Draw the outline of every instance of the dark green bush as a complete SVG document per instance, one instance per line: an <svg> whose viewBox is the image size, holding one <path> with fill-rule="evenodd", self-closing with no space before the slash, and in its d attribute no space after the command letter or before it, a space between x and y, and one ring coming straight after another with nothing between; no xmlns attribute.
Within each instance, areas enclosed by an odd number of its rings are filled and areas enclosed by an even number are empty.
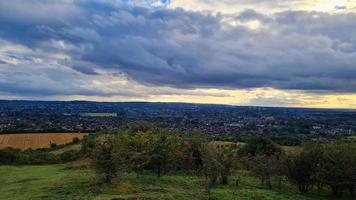
<svg viewBox="0 0 356 200"><path fill-rule="evenodd" d="M80 158L81 154L80 151L76 150L68 150L70 151L66 151L60 154L59 155L59 159L62 163L74 161Z"/></svg>

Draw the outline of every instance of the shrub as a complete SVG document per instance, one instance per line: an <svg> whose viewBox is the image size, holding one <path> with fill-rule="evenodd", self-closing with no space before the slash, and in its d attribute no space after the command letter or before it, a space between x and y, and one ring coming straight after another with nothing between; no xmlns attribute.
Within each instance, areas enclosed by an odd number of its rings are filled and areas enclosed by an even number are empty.
<svg viewBox="0 0 356 200"><path fill-rule="evenodd" d="M247 140L247 145L242 148L241 147L240 154L244 156L249 156L262 155L271 156L275 154L279 154L283 151L277 145L270 140L259 136L253 136Z"/></svg>
<svg viewBox="0 0 356 200"><path fill-rule="evenodd" d="M296 184L300 192L304 193L308 191L312 185L314 185L317 183L320 170L322 151L321 146L317 144L312 144L307 146L299 153L290 156L286 159L286 163L287 175L290 180L295 184Z"/></svg>
<svg viewBox="0 0 356 200"><path fill-rule="evenodd" d="M124 155L125 151L124 147L119 144L120 141L115 138L114 136L110 135L106 135L98 139L92 152L91 151L92 164L99 179L99 181L106 183L111 183L112 179L116 178L119 174L121 170L125 169L125 161L127 156Z"/></svg>
<svg viewBox="0 0 356 200"><path fill-rule="evenodd" d="M72 143L75 144L76 144L80 143L80 139L76 137L72 139Z"/></svg>
<svg viewBox="0 0 356 200"><path fill-rule="evenodd" d="M50 143L50 148L56 148L57 146L57 144L55 143Z"/></svg>
<svg viewBox="0 0 356 200"><path fill-rule="evenodd" d="M67 162L74 161L78 159L79 157L80 159L80 151L76 150L69 150L64 152L59 155L59 160L64 163Z"/></svg>
<svg viewBox="0 0 356 200"><path fill-rule="evenodd" d="M326 185L330 186L336 196L338 197L342 196L342 192L347 189L348 189L350 193L353 198L355 197L356 183L356 148L350 144L329 144L324 146L322 156L321 168L322 167L320 174L321 181L323 181Z"/></svg>
<svg viewBox="0 0 356 200"><path fill-rule="evenodd" d="M8 147L10 148L5 148L0 150L0 164L16 164L19 159L21 155L21 150L17 149L15 149Z"/></svg>

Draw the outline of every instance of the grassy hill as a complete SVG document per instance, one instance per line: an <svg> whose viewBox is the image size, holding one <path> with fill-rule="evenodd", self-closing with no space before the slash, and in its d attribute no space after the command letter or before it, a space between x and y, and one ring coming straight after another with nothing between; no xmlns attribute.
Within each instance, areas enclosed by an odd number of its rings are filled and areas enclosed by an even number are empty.
<svg viewBox="0 0 356 200"><path fill-rule="evenodd" d="M285 185L280 190L276 187L272 190L263 189L259 187L259 181L247 172L239 172L244 173L239 187L235 186L233 178L229 186L220 186L212 190L210 195L206 194L203 189L203 179L198 177L181 174L176 174L168 175L158 178L154 175L148 174L143 175L137 179L136 174L124 174L123 180L110 185L100 185L96 184L94 176L90 169L83 168L77 162L73 164L59 165L29 166L0 166L0 199L27 200L51 199L55 200L80 199L96 199L101 200L128 199L132 200L136 199L175 199L190 200L195 199L199 200L210 199L229 200L233 199L240 200L296 200L331 199L329 191L323 191L323 195L316 192L307 195L302 195L289 185Z"/></svg>

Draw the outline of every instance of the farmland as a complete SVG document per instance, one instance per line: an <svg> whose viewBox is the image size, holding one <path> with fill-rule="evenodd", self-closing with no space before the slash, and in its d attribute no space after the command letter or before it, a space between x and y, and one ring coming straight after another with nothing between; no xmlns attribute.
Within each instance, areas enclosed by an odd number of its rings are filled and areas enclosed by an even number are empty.
<svg viewBox="0 0 356 200"><path fill-rule="evenodd" d="M0 149L7 147L10 147L25 150L30 148L33 149L46 148L50 147L51 142L52 143L59 144L64 144L72 142L73 138L77 138L81 139L83 138L85 134L83 133L31 133L27 134L10 134L0 135Z"/></svg>

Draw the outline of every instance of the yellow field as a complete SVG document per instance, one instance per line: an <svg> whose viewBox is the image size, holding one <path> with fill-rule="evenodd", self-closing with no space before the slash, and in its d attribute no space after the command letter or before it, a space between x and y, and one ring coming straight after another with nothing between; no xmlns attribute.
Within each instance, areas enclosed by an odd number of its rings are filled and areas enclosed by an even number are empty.
<svg viewBox="0 0 356 200"><path fill-rule="evenodd" d="M50 147L51 142L52 143L59 144L64 144L72 142L73 138L77 138L81 139L87 134L81 133L31 133L27 134L10 134L0 135L0 149L7 147L10 147L25 150L30 148L33 149L46 148Z"/></svg>

